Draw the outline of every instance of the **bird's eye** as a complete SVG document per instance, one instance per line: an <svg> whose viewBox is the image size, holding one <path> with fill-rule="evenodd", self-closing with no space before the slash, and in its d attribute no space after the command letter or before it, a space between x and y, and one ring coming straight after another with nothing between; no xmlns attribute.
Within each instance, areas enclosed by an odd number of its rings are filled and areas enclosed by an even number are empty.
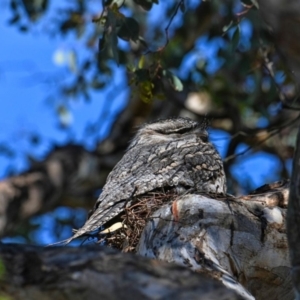
<svg viewBox="0 0 300 300"><path fill-rule="evenodd" d="M182 129L174 130L174 129L166 131L167 130L156 130L156 132L167 135L176 134L183 134L188 132L192 130L189 128L180 128Z"/></svg>
<svg viewBox="0 0 300 300"><path fill-rule="evenodd" d="M203 142L207 142L208 140L208 136L206 135L202 135L201 138Z"/></svg>
<svg viewBox="0 0 300 300"><path fill-rule="evenodd" d="M172 133L176 133L183 134L188 132L191 131L191 128L184 128L180 129Z"/></svg>

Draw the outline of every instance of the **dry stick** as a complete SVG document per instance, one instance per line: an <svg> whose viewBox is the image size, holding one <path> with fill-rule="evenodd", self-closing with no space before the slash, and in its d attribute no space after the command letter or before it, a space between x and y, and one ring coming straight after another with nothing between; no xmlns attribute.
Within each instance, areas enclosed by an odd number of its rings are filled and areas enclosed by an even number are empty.
<svg viewBox="0 0 300 300"><path fill-rule="evenodd" d="M269 59L267 55L267 51L263 51L264 61L264 66L265 68L268 72L275 86L278 93L279 98L283 108L298 111L300 110L300 107L295 107L291 105L288 104L288 99L286 95L282 92L281 87L277 82L275 78L275 75L273 66L273 62Z"/></svg>
<svg viewBox="0 0 300 300"><path fill-rule="evenodd" d="M273 67L273 62L268 58L268 54L266 50L262 50L264 59L264 66L268 72L277 90L279 98L283 105L287 100L285 95L282 91L281 88L277 82L275 78L275 75Z"/></svg>
<svg viewBox="0 0 300 300"><path fill-rule="evenodd" d="M153 193L151 196L143 198L139 200L125 210L126 214L124 216L123 224L125 224L127 228L122 228L116 232L112 233L112 235L106 238L107 244L115 248L121 249L126 252L130 251L134 251L139 241L142 232L147 222L150 218L152 214L157 208L162 206L165 203L170 201L174 196L173 194ZM125 250L124 247L125 242L126 243Z"/></svg>
<svg viewBox="0 0 300 300"><path fill-rule="evenodd" d="M229 156L224 159L224 162L226 162L235 158L238 156L239 156L243 155L249 151L253 148L258 146L262 144L272 137L276 135L283 129L292 125L298 121L299 119L300 121L300 113L296 118L280 126L272 131L268 131L271 133L266 138L257 143L254 147L252 146L248 146L245 150L235 154Z"/></svg>
<svg viewBox="0 0 300 300"><path fill-rule="evenodd" d="M166 39L166 41L164 45L160 47L157 50L153 51L149 50L145 53L145 55L149 53L156 53L161 51L166 48L166 47L169 43L169 29L174 19L177 14L180 7L185 1L186 0L180 0L177 4L173 13L170 19L168 24L165 29Z"/></svg>
<svg viewBox="0 0 300 300"><path fill-rule="evenodd" d="M287 232L289 248L291 264L292 266L292 278L295 290L297 300L300 300L300 235L300 127L298 131L295 153L293 161L293 168L290 186L290 190L288 207L287 216Z"/></svg>
<svg viewBox="0 0 300 300"><path fill-rule="evenodd" d="M177 5L172 16L171 17L167 26L165 29L166 37L166 43L164 47L162 48L164 48L168 45L169 41L169 28L171 25L173 21L173 20L177 14L178 11L180 7L184 2L186 0L180 0Z"/></svg>

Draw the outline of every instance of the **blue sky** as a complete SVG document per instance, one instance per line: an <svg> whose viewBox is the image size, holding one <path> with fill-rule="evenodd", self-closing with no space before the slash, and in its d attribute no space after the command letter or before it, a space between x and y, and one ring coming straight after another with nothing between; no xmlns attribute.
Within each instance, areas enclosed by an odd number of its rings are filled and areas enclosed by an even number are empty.
<svg viewBox="0 0 300 300"><path fill-rule="evenodd" d="M26 155L30 154L40 158L48 152L54 142L59 144L70 141L70 135L74 142L83 142L88 147L93 147L96 138L88 139L85 134L86 124L96 122L104 108L105 101L101 101L122 79L123 69L116 69L115 83L104 91L98 92L91 92L91 101L87 102L80 98L75 101L68 101L69 114L60 119L56 112L56 107L61 103L65 103L56 89L55 82L49 83L49 78L58 78L58 80L67 80L70 75L68 68L68 58L74 48L80 49L80 42L71 35L64 37L59 36L52 38L44 34L42 30L43 24L38 24L37 29L21 34L16 27L7 25L7 21L10 17L10 11L5 8L0 26L0 35L6 37L0 52L0 151L2 143L15 151L16 157L8 157L0 153L0 176L5 177L8 169L20 171L27 167ZM254 174L251 167L247 173L257 185L263 183L264 179L273 177L268 170L273 169L277 161L268 155L259 153L252 157L243 157L239 160L247 162L248 166L253 166ZM108 117L102 122L103 126L99 130L97 139L107 135L111 123L116 114L126 103L126 87L125 92L113 100L108 110ZM228 136L218 131L212 131L212 138L221 153L224 154L224 146L228 141ZM206 43L204 37L197 42L200 53L211 54L213 60L214 43ZM41 143L37 145L31 145L32 134L42 137ZM246 21L244 26L240 26L247 36L250 35L249 25ZM68 130L62 130L59 125L61 121L69 124ZM187 60L187 68L193 60ZM239 165L233 171L239 173ZM54 4L59 2L53 0ZM257 177L257 172L261 173Z"/></svg>
<svg viewBox="0 0 300 300"><path fill-rule="evenodd" d="M27 167L26 154L41 157L46 154L54 143L63 143L69 141L71 136L73 142L83 142L88 147L93 147L96 138L90 139L86 137L85 130L88 122L92 123L97 122L99 117L105 108L109 116L102 122L102 126L99 130L98 138L105 136L115 115L126 103L126 86L123 93L112 99L109 108L105 107L105 101L101 101L114 87L122 79L121 74L125 71L121 69L116 70L115 82L107 89L102 92L91 92L92 101L88 103L82 99L71 101L62 98L56 88L54 78L60 81L67 80L70 75L68 71L68 58L75 47L80 47L78 41L71 36L65 38L59 37L51 38L37 30L33 30L27 33L20 33L16 27L7 25L7 20L11 17L7 8L0 24L0 33L2 37L6 37L0 51L0 150L2 144L15 150L16 157L6 157L5 153L0 151L0 177L5 177L9 169L20 171ZM66 104L69 112L59 117L56 111L61 104ZM33 135L41 136L42 140L37 146L30 143ZM67 130L62 130L59 125L66 122L69 126ZM59 62L58 56L65 58Z"/></svg>

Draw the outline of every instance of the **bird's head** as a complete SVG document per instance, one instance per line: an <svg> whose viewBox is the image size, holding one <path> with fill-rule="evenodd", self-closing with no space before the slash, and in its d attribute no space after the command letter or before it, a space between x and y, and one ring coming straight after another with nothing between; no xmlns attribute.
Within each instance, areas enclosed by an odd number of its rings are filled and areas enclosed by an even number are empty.
<svg viewBox="0 0 300 300"><path fill-rule="evenodd" d="M148 123L142 126L138 131L135 137L130 144L129 149L133 148L137 145L145 145L154 144L157 142L166 141L164 142L172 141L183 138L187 139L191 138L196 139L200 142L206 143L208 141L207 122L199 123L190 119L186 118L175 118L171 119L158 120L154 122Z"/></svg>

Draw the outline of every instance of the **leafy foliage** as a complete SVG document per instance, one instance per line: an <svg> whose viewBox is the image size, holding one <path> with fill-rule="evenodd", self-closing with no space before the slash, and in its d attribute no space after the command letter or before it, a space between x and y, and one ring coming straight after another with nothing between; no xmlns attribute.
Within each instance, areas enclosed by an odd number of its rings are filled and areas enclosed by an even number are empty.
<svg viewBox="0 0 300 300"><path fill-rule="evenodd" d="M219 111L228 106L234 113L238 112L240 116L239 121L231 129L232 133L255 125L255 120L264 117L271 121L272 117L268 110L268 106L278 102L277 80L281 81L285 88L292 92L293 83L287 74L282 78L275 77L271 78L265 67L265 57L269 56L277 63L278 75L284 67L279 60L268 35L257 16L257 3L244 4L237 1L229 2L225 5L220 2L195 4L190 1L180 1L165 5L149 0L131 1L103 1L103 9L99 17L94 17L95 26L93 34L85 37L85 46L92 48L98 36L98 51L94 53L98 61L97 67L91 80L81 75L74 82L74 87L61 87L62 94L69 98L71 90L73 97L82 92L87 93L86 89L95 88L100 89L109 84L109 80L103 80L103 75L113 76L114 73L109 59L115 60L117 64L135 65L136 60L141 56L144 66L133 67L128 74L131 78L132 89L145 102L153 101L155 97L162 98L168 98L163 86L167 82L176 91L183 91L182 81L171 70L183 70L185 81L185 87L190 87L195 90L204 89L210 93L212 103L216 103ZM73 9L64 8L63 20L56 21L59 25L57 33L65 34L75 30L81 37L90 24L88 20L84 20L83 16L89 13L89 7L81 1L77 1L77 8ZM46 1L42 3L26 1L22 5L31 22L37 22L36 13L40 12L39 19L45 14L49 5ZM141 12L140 7L150 12L154 4L161 5L156 10L163 22L157 22L145 17L145 13ZM10 24L16 24L19 16L18 12L22 10L21 3L13 0L11 6L15 20ZM135 50L131 52L122 50L118 45L119 38L130 43ZM87 73L89 69L93 69L95 59L91 56L83 64L82 72ZM216 52L211 56L206 55L201 47L214 47ZM192 68L186 69L184 62L184 57L190 57L194 62ZM163 39L167 39L165 45L161 44ZM226 117L233 119L229 112Z"/></svg>
<svg viewBox="0 0 300 300"><path fill-rule="evenodd" d="M108 108L121 91L111 84L118 70L127 70L122 81L130 88L128 103L136 103L128 108L135 124L156 117L163 117L176 114L188 115L197 118L205 116L211 119L211 127L222 131L228 138L222 142L225 148L224 155L229 185L229 189L232 193L249 190L255 187L246 171L236 171L251 155L251 151L273 156L278 162L273 172L266 172L265 182L288 176L289 171L288 163L292 156L298 112L294 108L299 106L296 96L297 89L290 72L274 46L274 40L259 16L259 7L257 1L199 1L185 0L169 1L147 0L103 0L101 7L83 0L76 0L51 9L54 0L35 1L31 0L10 0L11 18L8 22L10 26L15 26L22 34L24 30L32 30L43 20L51 25L43 29L46 35L75 36L81 46L74 51L69 73L71 80L57 84L55 92L60 95L61 103L56 104L56 111L59 117L65 120L68 116L68 102L83 96L88 102L92 91L104 91L111 86L114 93L102 100ZM82 60L76 60L83 48L88 54ZM88 128L100 129L98 124L87 124ZM8 151L6 146L2 146L2 151ZM67 127L69 122L65 121L63 125Z"/></svg>

